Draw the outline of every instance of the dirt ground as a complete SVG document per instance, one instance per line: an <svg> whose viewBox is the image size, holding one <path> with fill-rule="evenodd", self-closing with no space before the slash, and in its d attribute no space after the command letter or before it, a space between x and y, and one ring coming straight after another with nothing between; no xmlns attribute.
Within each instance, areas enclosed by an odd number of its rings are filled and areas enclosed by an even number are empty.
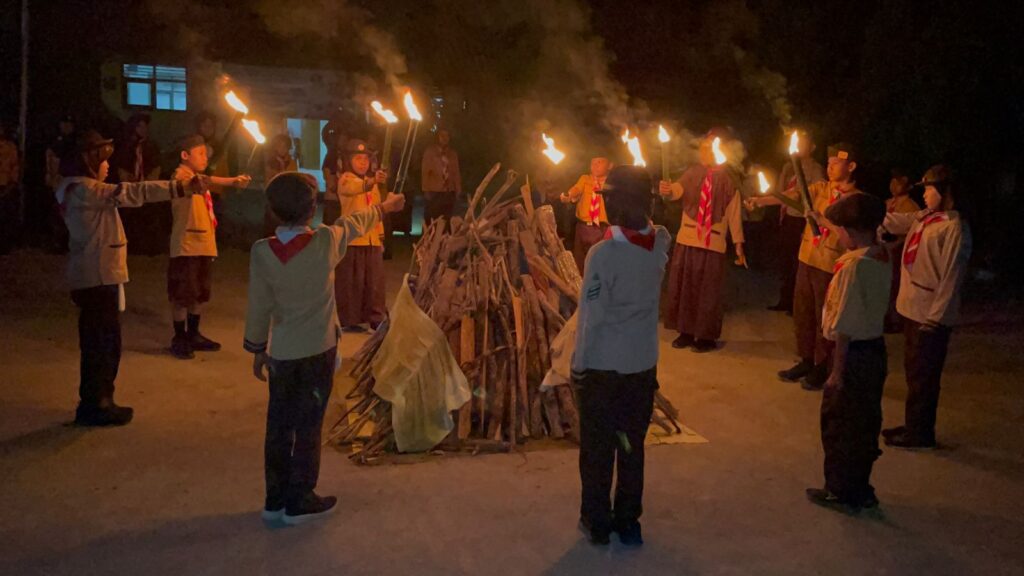
<svg viewBox="0 0 1024 576"><path fill-rule="evenodd" d="M807 503L803 489L822 484L818 418L820 396L777 381L774 374L793 360L790 319L765 310L777 287L770 275L735 269L730 274L724 348L707 356L670 349L671 334L663 330L660 378L664 392L683 412L685 423L710 442L652 447L648 453L644 524L646 545L640 550L591 548L575 529L578 512L577 452L570 446L504 455L429 458L422 463L358 467L332 449L325 449L319 490L340 497L340 511L328 520L296 528L269 528L260 521L265 386L250 376L250 356L242 350L247 255L227 250L215 265L214 302L203 318L203 329L226 349L183 363L166 353L171 331L164 293L166 257L132 257L118 400L136 408L136 422L121 429L85 430L69 426L77 394L76 313L63 287L62 257L23 252L0 260L0 574L477 574L1024 574L1024 376L1022 304L1014 299L975 299L953 339L939 415L941 450L930 452L885 451L872 477L883 505L877 512L851 518ZM890 375L883 404L887 426L900 423L905 389L900 338L890 338ZM346 336L341 348L350 355L365 337ZM407 262L390 263L392 290Z"/></svg>

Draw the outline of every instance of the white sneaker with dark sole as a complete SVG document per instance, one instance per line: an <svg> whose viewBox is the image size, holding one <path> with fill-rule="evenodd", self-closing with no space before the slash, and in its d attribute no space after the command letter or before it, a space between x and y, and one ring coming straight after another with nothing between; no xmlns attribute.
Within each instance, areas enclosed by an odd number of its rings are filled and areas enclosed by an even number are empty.
<svg viewBox="0 0 1024 576"><path fill-rule="evenodd" d="M283 520L286 525L293 526L301 524L330 515L337 509L337 500L333 497L329 496L321 499L317 506L311 508L306 511L295 514L290 514L286 511L283 516Z"/></svg>
<svg viewBox="0 0 1024 576"><path fill-rule="evenodd" d="M268 522L275 522L280 520L284 517L285 513L285 508L283 507L279 509L273 510L263 509L261 513L261 520Z"/></svg>

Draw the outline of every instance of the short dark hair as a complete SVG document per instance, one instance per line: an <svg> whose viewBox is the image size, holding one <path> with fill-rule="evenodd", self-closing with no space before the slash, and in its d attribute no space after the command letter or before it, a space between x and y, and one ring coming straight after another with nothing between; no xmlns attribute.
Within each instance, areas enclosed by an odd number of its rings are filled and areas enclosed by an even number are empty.
<svg viewBox="0 0 1024 576"><path fill-rule="evenodd" d="M858 192L842 197L834 204L827 208L824 215L830 221L837 226L860 231L875 231L882 223L886 214L886 207L882 200L872 195Z"/></svg>
<svg viewBox="0 0 1024 576"><path fill-rule="evenodd" d="M197 133L193 133L181 138L178 142L177 145L178 152L188 152L194 148L205 145L206 141L204 137Z"/></svg>
<svg viewBox="0 0 1024 576"><path fill-rule="evenodd" d="M605 183L604 195L607 214L610 223L636 229L644 228L651 216L652 198L651 192L653 187L651 176L646 169L640 167L623 165L614 167L609 173Z"/></svg>
<svg viewBox="0 0 1024 576"><path fill-rule="evenodd" d="M268 184L265 192L271 209L275 216L284 224L291 225L302 223L313 213L318 187L317 181L310 175L298 172L283 172L274 177Z"/></svg>

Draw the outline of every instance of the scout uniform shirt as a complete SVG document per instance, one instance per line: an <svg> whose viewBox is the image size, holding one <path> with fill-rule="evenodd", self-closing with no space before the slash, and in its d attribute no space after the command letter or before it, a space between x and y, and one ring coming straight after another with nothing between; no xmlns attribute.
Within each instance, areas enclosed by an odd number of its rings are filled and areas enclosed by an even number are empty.
<svg viewBox="0 0 1024 576"><path fill-rule="evenodd" d="M800 158L801 163L805 176L805 180L809 187L815 183L827 181L827 177L824 169L821 164L811 158ZM796 190L798 184L791 160L787 161L783 166L780 172L779 183L784 191L789 191ZM785 215L793 217L803 217L804 214L786 205L782 205L779 210ZM797 192L797 199L799 199L799 192Z"/></svg>
<svg viewBox="0 0 1024 576"><path fill-rule="evenodd" d="M889 297L892 279L892 267L887 250L881 246L871 246L845 253L837 260L833 277L829 285L822 314L822 334L827 340L836 341L841 333L854 341L871 340L883 337L884 319L889 307Z"/></svg>
<svg viewBox="0 0 1024 576"><path fill-rule="evenodd" d="M204 193L192 195L191 197L172 200L171 205L173 221L170 243L170 257L193 256L217 257L217 250L215 232L217 222L213 210L212 194L208 190ZM195 175L195 171L181 163L174 172L171 179L181 182L190 181Z"/></svg>
<svg viewBox="0 0 1024 576"><path fill-rule="evenodd" d="M798 256L798 261L814 268L832 274L837 261L844 251L839 242L838 236L823 226L819 226L821 234L818 238L814 236L809 222L805 227ZM822 181L808 186L808 190L812 200L813 210L823 214L828 207L833 204L843 195L860 191L851 184ZM800 199L799 192L794 190L786 192L788 196Z"/></svg>
<svg viewBox="0 0 1024 576"><path fill-rule="evenodd" d="M608 224L604 198L599 192L603 187L605 179L597 179L589 174L581 176L569 192L570 198L576 198L576 216L579 221L591 225Z"/></svg>
<svg viewBox="0 0 1024 576"><path fill-rule="evenodd" d="M380 223L382 214L379 206L338 219L337 224L305 230L283 241L276 236L256 241L250 253L250 274L244 348L252 354L267 351L269 340L269 355L276 360L293 360L317 355L337 345L340 329L336 308L334 285L334 271L354 239L365 235Z"/></svg>
<svg viewBox="0 0 1024 576"><path fill-rule="evenodd" d="M924 210L913 214L890 213L886 215L882 228L890 233L907 237L902 257L900 285L896 303L897 311L903 316L921 324L951 326L956 323L960 304L960 286L965 275L972 248L970 229L957 212Z"/></svg>
<svg viewBox="0 0 1024 576"><path fill-rule="evenodd" d="M724 167L707 167L699 165L689 168L672 186L671 200L683 199L682 221L676 240L678 244L705 249L724 254L726 250L726 231L730 234L734 243L744 243L744 235L742 225L741 198L735 185Z"/></svg>
<svg viewBox="0 0 1024 576"><path fill-rule="evenodd" d="M145 203L181 198L186 202L191 194L180 181L151 181L135 183L107 184L85 177L64 178L56 192L56 198L69 232L69 253L67 275L71 290L75 290L104 285L116 285L128 282L126 238L117 207L138 207Z"/></svg>
<svg viewBox="0 0 1024 576"><path fill-rule="evenodd" d="M381 198L378 186L374 183L368 191L367 186L374 181L369 178L361 178L353 173L347 172L339 178L338 193L340 204L341 216L345 217L381 204ZM351 246L382 246L384 230L383 222L379 222L366 233L350 243Z"/></svg>
<svg viewBox="0 0 1024 576"><path fill-rule="evenodd" d="M577 315L577 330L572 365L574 371L595 370L613 371L623 374L633 374L653 368L658 362L658 323L660 291L656 288L661 285L668 258L671 235L663 226L649 226L646 230L634 231L612 225L606 234L606 239L596 244L588 253Z"/></svg>

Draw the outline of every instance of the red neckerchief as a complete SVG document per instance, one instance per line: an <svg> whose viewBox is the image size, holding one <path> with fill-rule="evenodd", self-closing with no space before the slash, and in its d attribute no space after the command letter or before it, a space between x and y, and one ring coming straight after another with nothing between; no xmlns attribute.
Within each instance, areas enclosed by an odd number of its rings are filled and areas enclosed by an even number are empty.
<svg viewBox="0 0 1024 576"><path fill-rule="evenodd" d="M309 244L313 237L313 231L307 231L296 236L289 243L284 243L279 240L276 235L269 239L269 245L276 257L280 260L282 264L286 264Z"/></svg>
<svg viewBox="0 0 1024 576"><path fill-rule="evenodd" d="M818 236L813 238L812 242L814 247L818 247L822 241L826 240L830 234L830 230L826 227L820 227L821 234ZM828 206L832 206L845 192L838 184L833 188L833 192L830 196Z"/></svg>
<svg viewBox="0 0 1024 576"><path fill-rule="evenodd" d="M711 235L712 223L712 209L713 191L712 186L713 176L717 168L709 167L701 185L700 196L700 202L697 215L697 225L698 239L703 235L705 248L709 248Z"/></svg>
<svg viewBox="0 0 1024 576"><path fill-rule="evenodd" d="M614 238L613 229L618 228L629 242L648 251L652 251L655 245L656 237L655 231L652 226L650 231L646 233L639 232L635 230L620 226L611 226L605 231L604 239L609 240Z"/></svg>
<svg viewBox="0 0 1024 576"><path fill-rule="evenodd" d="M599 183L597 178L591 176L592 182L592 192L589 209L590 224L595 225L595 226L600 224L600 218L602 198L600 191L601 192L603 185Z"/></svg>
<svg viewBox="0 0 1024 576"><path fill-rule="evenodd" d="M924 214L921 226L911 236L908 240L903 255L903 263L908 269L912 268L916 260L919 247L925 228L931 224L942 221L948 221L950 217L943 211L937 211Z"/></svg>

